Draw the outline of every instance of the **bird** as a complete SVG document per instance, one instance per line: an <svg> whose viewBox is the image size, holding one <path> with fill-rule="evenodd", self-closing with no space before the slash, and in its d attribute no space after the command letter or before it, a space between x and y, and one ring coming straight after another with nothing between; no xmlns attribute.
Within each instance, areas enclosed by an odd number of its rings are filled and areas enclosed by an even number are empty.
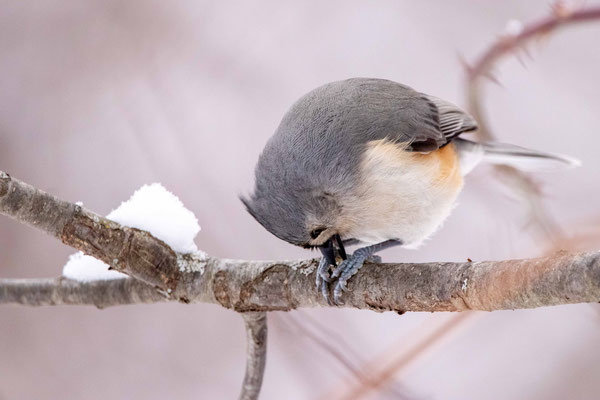
<svg viewBox="0 0 600 400"><path fill-rule="evenodd" d="M352 78L322 85L298 99L285 114L274 134L267 142L256 163L254 191L247 196L239 196L246 209L264 228L277 237L294 245L321 251L322 256L315 273L315 286L329 304L343 305L342 295L350 278L368 261L381 261L376 252L395 246L417 248L439 228L454 208L466 175L482 162L508 165L527 171L576 166L580 163L572 157L527 149L516 145L491 142L483 143L465 139L462 135L477 130L478 124L473 117L450 102L417 91L408 86L390 80L371 78ZM346 252L345 247L354 244L361 245L350 256Z"/></svg>

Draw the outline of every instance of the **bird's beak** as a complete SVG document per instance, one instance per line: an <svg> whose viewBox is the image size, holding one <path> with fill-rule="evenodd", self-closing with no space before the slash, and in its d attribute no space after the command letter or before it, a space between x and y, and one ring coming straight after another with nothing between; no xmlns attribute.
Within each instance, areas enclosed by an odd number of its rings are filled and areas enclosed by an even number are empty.
<svg viewBox="0 0 600 400"><path fill-rule="evenodd" d="M336 266L335 254L334 250L334 246L332 238L328 239L323 245L319 246L319 249L324 257L330 265Z"/></svg>
<svg viewBox="0 0 600 400"><path fill-rule="evenodd" d="M339 234L336 234L335 237L338 247L340 256L343 260L346 260L347 259L347 255L345 250L343 242Z"/></svg>
<svg viewBox="0 0 600 400"><path fill-rule="evenodd" d="M338 233L328 240L322 245L319 248L323 256L328 262L331 265L336 266L335 248L334 241L337 243L339 255L344 261L347 257L347 255L341 238Z"/></svg>

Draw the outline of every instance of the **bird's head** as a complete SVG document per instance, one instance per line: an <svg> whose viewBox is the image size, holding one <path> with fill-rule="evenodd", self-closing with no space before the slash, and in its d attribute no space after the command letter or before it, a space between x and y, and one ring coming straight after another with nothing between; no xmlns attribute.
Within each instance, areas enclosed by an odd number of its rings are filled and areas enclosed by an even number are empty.
<svg viewBox="0 0 600 400"><path fill-rule="evenodd" d="M274 235L289 243L306 248L318 248L332 265L335 265L335 255L336 251L345 259L345 252L342 240L344 233L341 215L341 209L334 194L321 190L308 189L304 190L300 188L292 190L283 186L276 190L266 188L258 181L254 193L248 197L240 197L248 212L266 229Z"/></svg>

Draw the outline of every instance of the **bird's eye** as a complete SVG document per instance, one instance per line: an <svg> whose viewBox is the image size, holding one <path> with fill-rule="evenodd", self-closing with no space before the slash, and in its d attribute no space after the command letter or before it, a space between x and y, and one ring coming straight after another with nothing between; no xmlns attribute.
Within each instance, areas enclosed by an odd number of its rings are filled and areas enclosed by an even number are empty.
<svg viewBox="0 0 600 400"><path fill-rule="evenodd" d="M320 235L326 228L319 228L312 230L310 233L311 238L314 239L318 238Z"/></svg>

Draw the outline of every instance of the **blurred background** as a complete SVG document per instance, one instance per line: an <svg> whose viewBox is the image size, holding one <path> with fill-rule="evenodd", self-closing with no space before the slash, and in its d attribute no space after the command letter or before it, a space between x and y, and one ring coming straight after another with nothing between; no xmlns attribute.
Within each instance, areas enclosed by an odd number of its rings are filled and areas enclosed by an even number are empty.
<svg viewBox="0 0 600 400"><path fill-rule="evenodd" d="M465 106L465 75L461 59L471 63L505 31L508 20L531 21L550 14L550 1L455 1L451 2L273 1L242 2L109 0L34 2L0 0L0 169L69 201L81 201L89 208L105 215L144 183L159 182L177 195L196 214L202 228L196 244L212 255L231 258L286 259L314 257L318 254L295 248L270 235L246 213L237 196L251 189L256 158L288 107L302 94L326 82L359 76L391 79ZM583 304L522 311L396 315L353 310L319 309L270 314L270 335L262 399L395 399L596 399L600 390L600 306ZM244 372L245 334L240 316L214 305L163 304L117 307L100 311L92 307L27 308L18 306L0 306L0 399L236 399ZM514 56L501 60L496 75L502 86L486 84L485 110L499 140L543 150L564 153L582 159L582 168L535 176L546 194L545 204L568 238L560 247L575 250L597 248L600 241L599 180L600 110L600 22L569 27L531 44L523 66ZM458 207L441 230L418 250L393 249L383 253L384 261L482 260L540 256L554 246L536 233L521 205L495 178L490 168L480 168L469 176ZM71 249L37 231L0 216L0 277L58 277Z"/></svg>

